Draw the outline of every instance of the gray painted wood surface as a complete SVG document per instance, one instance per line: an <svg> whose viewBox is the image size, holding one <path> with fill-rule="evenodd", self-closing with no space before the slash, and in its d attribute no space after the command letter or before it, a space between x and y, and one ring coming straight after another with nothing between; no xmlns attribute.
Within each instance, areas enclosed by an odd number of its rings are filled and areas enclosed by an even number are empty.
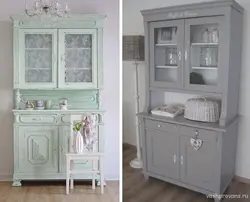
<svg viewBox="0 0 250 202"><path fill-rule="evenodd" d="M230 183L234 175L235 163L237 132L238 123L237 119L222 130L215 129L213 130L187 126L180 122L168 122L166 119L164 123L155 119L153 121L151 116L140 116L140 121L141 125L140 132L142 136L142 144L143 172L146 177L151 176L205 194L222 194ZM189 140L196 137L202 140L202 146L197 150L194 149Z"/></svg>
<svg viewBox="0 0 250 202"><path fill-rule="evenodd" d="M177 202L212 202L214 199L209 199L204 195L196 192L189 189L183 188L183 186L177 186L172 183L168 183L164 181L150 177L149 180L145 180L143 174L141 173L141 169L137 169L131 168L129 164L131 160L136 157L136 147L128 144L124 144L123 147L123 201L126 202ZM250 193L250 185L240 182L237 177L229 184L226 194L245 194L249 196L248 199L240 198L242 199L226 199L222 202L245 202L249 201Z"/></svg>
<svg viewBox="0 0 250 202"><path fill-rule="evenodd" d="M190 84L190 71L192 67L191 66L191 39L190 41L191 35L190 37L191 31L191 26L196 25L217 24L218 24L218 28L220 34L221 33L224 31L222 29L223 25L223 18L225 17L219 16L215 17L196 18L186 19L185 22L185 49L187 52L187 60L185 60L185 64L184 68L185 76L184 81L185 79L185 84L184 88L188 90L210 92L217 93L215 92L222 93L222 89L224 74L224 70L228 67L224 65L223 52L225 51L223 48L223 35L221 34L219 35L219 39L218 58L219 58L218 63L218 69L217 84L215 85L204 85Z"/></svg>
<svg viewBox="0 0 250 202"><path fill-rule="evenodd" d="M237 116L239 96L241 63L242 33L243 8L234 1L216 1L214 2L202 3L180 6L176 6L168 8L152 9L153 10L142 11L144 19L145 33L145 53L146 64L148 68L146 72L146 100L145 111L147 112L152 109L150 104L151 96L151 91L157 90L175 92L193 93L199 95L220 96L222 101L222 107L219 125L224 126ZM218 84L214 86L189 84L190 50L190 25L212 23L219 23L219 29L220 33L219 40L219 52L218 79ZM154 27L173 25L176 23L180 30L183 24L185 27L185 40L181 39L179 34L178 39L178 50L182 50L182 61L179 62L178 77L178 83L156 82L154 76L155 69L154 54ZM183 54L186 50L188 54L187 60L184 60Z"/></svg>
<svg viewBox="0 0 250 202"><path fill-rule="evenodd" d="M146 143L147 151L146 149L147 162L146 166L148 171L162 176L165 177L169 177L169 178L178 180L179 178L179 166L177 158L179 152L178 147L179 149L178 143L179 145L179 138L177 135L155 130L146 130L145 133L146 139Z"/></svg>
<svg viewBox="0 0 250 202"><path fill-rule="evenodd" d="M155 36L155 29L165 27L177 27L177 55L179 51L180 52L183 52L184 34L184 21L182 20L173 20L171 21L151 22L149 24L149 39L150 45L149 43L150 55L150 86L159 87L171 88L172 87L179 88L183 88L183 75L182 77L183 72L183 68L182 61L177 60L178 65L177 70L177 77L176 82L165 82L157 81L155 75L155 70L156 72L155 65L155 59L156 55L155 50L155 38L158 36Z"/></svg>
<svg viewBox="0 0 250 202"><path fill-rule="evenodd" d="M208 2L140 11L144 17L145 37L145 57L147 70L146 73L146 103L144 108L144 112L138 114L140 122L140 131L142 147L143 173L146 179L150 176L205 194L214 193L220 194L225 192L234 175L235 159L239 118L238 113L238 105L239 99L242 39L242 20L243 8L233 0L224 0L220 1ZM185 30L183 35L178 35L178 50L182 50L182 56L186 50L190 55L190 25L208 24L206 23L218 23L220 32L219 47L218 84L214 86L202 85L193 85L189 84L190 64L189 56L185 61L183 56L179 63L178 76L178 83L156 82L154 73L155 69L155 35L155 28L170 26L178 26L179 29ZM156 116L149 113L155 103L160 101L162 97L151 99L155 94L153 91L188 93L198 95L216 96L222 100L222 106L220 120L216 123L207 123L191 121L186 119L182 116L171 118ZM195 132L199 133L198 137L204 142L199 150L194 150L190 143L190 138L195 138ZM175 155L176 153L176 163L173 164ZM155 102L151 104L152 99Z"/></svg>

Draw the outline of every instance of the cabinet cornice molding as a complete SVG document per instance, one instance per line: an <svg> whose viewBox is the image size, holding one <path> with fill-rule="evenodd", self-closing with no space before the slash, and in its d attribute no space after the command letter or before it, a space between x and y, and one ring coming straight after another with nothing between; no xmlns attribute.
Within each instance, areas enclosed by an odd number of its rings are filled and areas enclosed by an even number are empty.
<svg viewBox="0 0 250 202"><path fill-rule="evenodd" d="M239 5L236 1L232 0L220 0L218 1L210 1L200 3L196 3L181 5L167 7L151 9L142 10L141 12L143 16L158 14L166 13L170 13L181 12L183 13L190 12L191 14L192 10L208 9L211 9L223 7L232 7L238 11L238 12L243 13L244 9L243 7Z"/></svg>
<svg viewBox="0 0 250 202"><path fill-rule="evenodd" d="M94 28L103 27L103 22L106 17L106 15L100 14L93 14L73 15L68 18L45 18L42 20L38 19L40 18L35 18L29 17L23 14L19 15L10 16L13 22L13 27L22 28L42 28L40 27L49 28Z"/></svg>

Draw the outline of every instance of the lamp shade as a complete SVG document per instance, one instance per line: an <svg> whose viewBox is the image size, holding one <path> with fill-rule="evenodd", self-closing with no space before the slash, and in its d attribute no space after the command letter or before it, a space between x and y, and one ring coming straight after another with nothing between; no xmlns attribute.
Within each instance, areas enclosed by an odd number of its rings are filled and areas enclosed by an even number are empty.
<svg viewBox="0 0 250 202"><path fill-rule="evenodd" d="M144 36L139 36L141 35L136 36L130 35L126 35L128 36L123 36L123 60L126 61L132 61L136 60L139 61L143 61L145 60L144 47Z"/></svg>

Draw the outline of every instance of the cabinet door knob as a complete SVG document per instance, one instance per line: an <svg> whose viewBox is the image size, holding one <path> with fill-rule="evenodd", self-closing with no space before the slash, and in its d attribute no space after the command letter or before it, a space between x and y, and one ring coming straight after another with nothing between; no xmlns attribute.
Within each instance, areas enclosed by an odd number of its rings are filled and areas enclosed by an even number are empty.
<svg viewBox="0 0 250 202"><path fill-rule="evenodd" d="M179 61L181 61L182 55L181 51L178 52L178 57Z"/></svg>
<svg viewBox="0 0 250 202"><path fill-rule="evenodd" d="M183 165L183 156L181 156L180 161L181 165Z"/></svg>
<svg viewBox="0 0 250 202"><path fill-rule="evenodd" d="M175 155L174 153L173 158L174 163L176 163L176 153Z"/></svg>
<svg viewBox="0 0 250 202"><path fill-rule="evenodd" d="M188 57L188 53L186 49L185 54L185 59L186 61Z"/></svg>

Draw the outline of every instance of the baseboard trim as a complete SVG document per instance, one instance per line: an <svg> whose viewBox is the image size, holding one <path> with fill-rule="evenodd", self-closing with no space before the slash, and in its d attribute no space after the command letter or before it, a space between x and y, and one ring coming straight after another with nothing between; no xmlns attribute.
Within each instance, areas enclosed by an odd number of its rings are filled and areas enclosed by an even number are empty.
<svg viewBox="0 0 250 202"><path fill-rule="evenodd" d="M12 175L8 174L0 174L0 181L12 181ZM105 181L119 181L119 178L115 177L109 177L105 178Z"/></svg>
<svg viewBox="0 0 250 202"><path fill-rule="evenodd" d="M235 181L238 181L243 183L250 184L250 179L238 176L235 175L234 178Z"/></svg>
<svg viewBox="0 0 250 202"><path fill-rule="evenodd" d="M12 181L12 176L14 175L8 174L0 174L0 181Z"/></svg>

